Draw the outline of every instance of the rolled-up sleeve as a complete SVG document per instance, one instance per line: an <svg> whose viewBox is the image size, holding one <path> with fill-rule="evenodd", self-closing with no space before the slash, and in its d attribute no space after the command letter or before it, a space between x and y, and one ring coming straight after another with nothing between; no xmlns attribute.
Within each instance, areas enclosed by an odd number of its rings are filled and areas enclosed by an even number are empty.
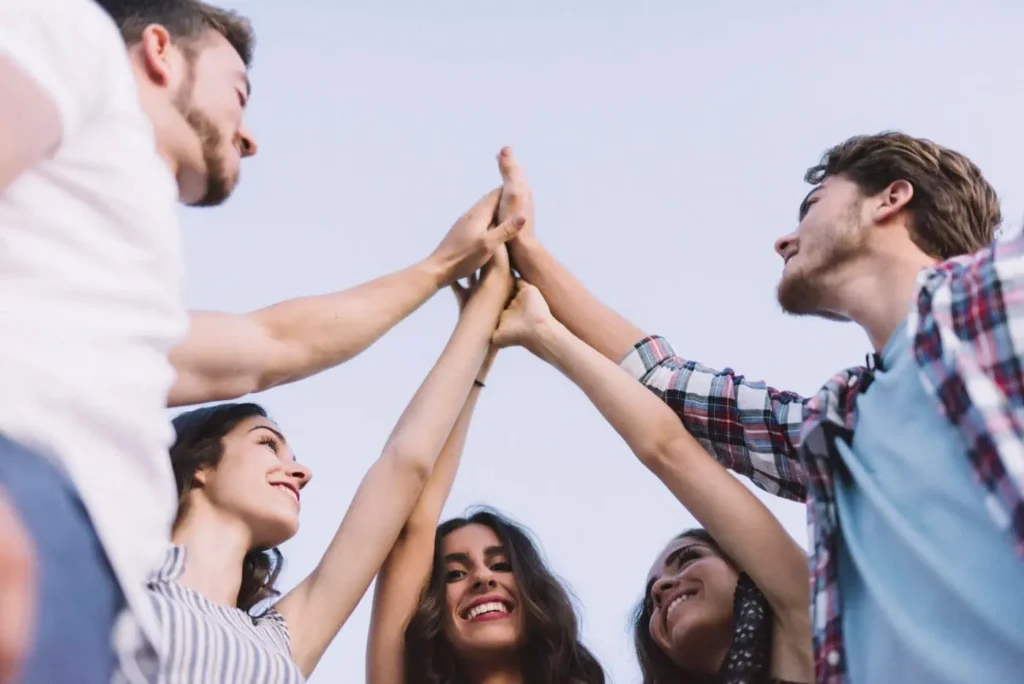
<svg viewBox="0 0 1024 684"><path fill-rule="evenodd" d="M749 478L765 491L789 499L803 501L806 497L805 474L798 457L799 437L806 399L794 393L776 390L762 382L749 381L729 369L718 371L677 356L669 343L661 337L653 336L638 342L621 363L623 368L661 398L679 415L688 431L724 466Z"/></svg>

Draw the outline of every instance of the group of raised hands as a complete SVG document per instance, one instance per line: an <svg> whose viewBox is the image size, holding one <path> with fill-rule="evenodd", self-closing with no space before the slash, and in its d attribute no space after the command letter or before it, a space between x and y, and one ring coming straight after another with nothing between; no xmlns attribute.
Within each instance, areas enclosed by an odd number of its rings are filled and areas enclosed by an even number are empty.
<svg viewBox="0 0 1024 684"><path fill-rule="evenodd" d="M515 161L510 148L506 147L499 152L498 161L504 184L486 195L459 220L435 251L440 263L445 264L447 259L459 259L459 264L445 265L445 270L457 278L451 284L462 311L475 292L483 288L502 288L507 292L510 302L501 317L492 339L495 348L522 346L535 352L532 344L543 325L553 317L540 292L526 281L516 277L510 253L514 253L516 246L514 241L534 239L534 209L532 196L522 169ZM484 233L479 231L481 221L493 210L493 219Z"/></svg>

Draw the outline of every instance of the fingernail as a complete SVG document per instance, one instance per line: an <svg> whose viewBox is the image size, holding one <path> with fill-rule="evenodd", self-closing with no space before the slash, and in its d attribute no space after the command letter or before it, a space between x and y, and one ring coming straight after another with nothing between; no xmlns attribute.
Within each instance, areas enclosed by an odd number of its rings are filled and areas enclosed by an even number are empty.
<svg viewBox="0 0 1024 684"><path fill-rule="evenodd" d="M517 216L514 222L516 227L522 227L525 223L525 217L520 215L518 216Z"/></svg>
<svg viewBox="0 0 1024 684"><path fill-rule="evenodd" d="M509 157L511 153L511 148L507 146L501 149L500 154L501 157L505 158Z"/></svg>

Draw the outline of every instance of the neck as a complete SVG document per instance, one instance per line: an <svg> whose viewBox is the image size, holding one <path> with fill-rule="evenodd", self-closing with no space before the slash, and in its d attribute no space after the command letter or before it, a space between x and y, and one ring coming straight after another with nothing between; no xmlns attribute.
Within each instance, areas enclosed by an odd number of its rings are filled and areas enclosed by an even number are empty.
<svg viewBox="0 0 1024 684"><path fill-rule="evenodd" d="M467 679L471 684L524 684L525 680L521 670L518 656L489 661L465 664Z"/></svg>
<svg viewBox="0 0 1024 684"><path fill-rule="evenodd" d="M870 263L863 264L856 274L850 274L842 290L841 300L836 308L862 327L866 332L875 351L880 352L900 324L906 317L917 290L917 276L922 269L935 265L936 261L919 251L906 254L892 253L881 255Z"/></svg>
<svg viewBox="0 0 1024 684"><path fill-rule="evenodd" d="M142 109L153 126L156 143L156 149L158 154L168 167L172 174L177 178L179 170L179 165L175 151L167 142L171 137L167 133L173 126L181 124L174 120L174 111L168 105L164 98L147 86L143 79L136 73L139 90L139 101ZM136 72L143 67L134 64Z"/></svg>
<svg viewBox="0 0 1024 684"><path fill-rule="evenodd" d="M179 583L201 594L211 601L225 605L236 606L241 583L243 560L251 545L247 528L237 520L232 520L213 510L205 508L201 502L197 502L196 510L191 510L175 529L172 536L173 542L185 548L185 567Z"/></svg>
<svg viewBox="0 0 1024 684"><path fill-rule="evenodd" d="M202 159L202 143L178 107L168 100L167 94L149 84L143 67L135 62L136 80L139 85L139 100L141 107L152 125L156 144L156 151L178 184L179 200L185 202L202 196L206 184L205 176L189 166L183 159Z"/></svg>
<svg viewBox="0 0 1024 684"><path fill-rule="evenodd" d="M714 681L724 665L734 638L732 634L725 640L720 642L711 642L689 645L684 649L689 656L684 659L671 658L683 673L687 674L686 681L692 679L696 682Z"/></svg>

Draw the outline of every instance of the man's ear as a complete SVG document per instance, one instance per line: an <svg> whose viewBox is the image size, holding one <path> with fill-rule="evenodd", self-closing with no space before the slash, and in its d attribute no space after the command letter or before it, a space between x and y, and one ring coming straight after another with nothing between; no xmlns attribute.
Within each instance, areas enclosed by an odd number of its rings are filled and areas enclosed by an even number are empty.
<svg viewBox="0 0 1024 684"><path fill-rule="evenodd" d="M872 218L876 224L883 224L888 222L907 207L914 195L914 189L912 184L905 180L895 180L884 189L869 200L873 203Z"/></svg>

